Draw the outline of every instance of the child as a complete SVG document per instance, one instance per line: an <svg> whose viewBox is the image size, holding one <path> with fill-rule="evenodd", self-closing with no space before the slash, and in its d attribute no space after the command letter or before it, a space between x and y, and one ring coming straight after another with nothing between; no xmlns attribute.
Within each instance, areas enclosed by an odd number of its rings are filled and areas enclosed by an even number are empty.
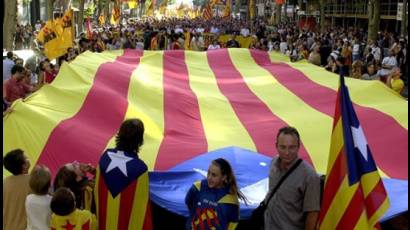
<svg viewBox="0 0 410 230"><path fill-rule="evenodd" d="M239 206L238 197L246 202L246 199L237 187L236 180L229 162L221 158L219 158L211 162L208 171L207 179L205 180L195 182L188 192L185 198L185 202L188 207L190 214L186 227L186 229L211 229L220 230L235 229L235 228L239 221Z"/></svg>
<svg viewBox="0 0 410 230"><path fill-rule="evenodd" d="M28 173L30 166L30 162L21 149L15 149L6 154L3 160L3 164L6 169L14 175L6 177L3 181L3 229L6 230L12 229L13 230L25 230L27 225L27 219L24 202L27 196L31 191L29 185L29 177Z"/></svg>
<svg viewBox="0 0 410 230"><path fill-rule="evenodd" d="M49 169L46 166L40 165L33 169L30 175L29 185L33 193L27 196L25 204L27 216L27 230L35 230L33 229L43 230L50 229L49 223L50 225L51 213L50 204L52 197L48 193L50 188L51 182L51 174Z"/></svg>
<svg viewBox="0 0 410 230"><path fill-rule="evenodd" d="M68 188L64 187L59 187L55 192L51 201L51 209L53 213L51 217L51 229L55 230L72 229L82 229L97 230L97 223L96 218L94 214L87 210L81 210L76 208L75 196Z"/></svg>

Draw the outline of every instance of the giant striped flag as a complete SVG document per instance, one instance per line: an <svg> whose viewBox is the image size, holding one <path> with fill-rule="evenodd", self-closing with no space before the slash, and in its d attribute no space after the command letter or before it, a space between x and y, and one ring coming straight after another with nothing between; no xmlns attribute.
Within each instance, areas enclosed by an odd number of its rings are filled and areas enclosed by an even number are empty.
<svg viewBox="0 0 410 230"><path fill-rule="evenodd" d="M58 75L51 85L46 85L25 99L14 102L10 113L3 117L3 154L15 148L24 149L33 165L37 163L48 165L53 174L65 163L75 161L96 164L104 150L115 145L115 135L123 121L128 118L138 117L143 121L146 129L143 145L139 156L147 165L150 170L166 170L206 152L233 145L271 156L276 153L274 146L277 130L286 124L297 127L303 141L301 148L301 157L311 163L319 173L326 173L335 103L338 86L338 76L305 61L289 62L289 58L278 53L244 49L221 49L212 51L200 52L183 50L158 51L119 50L100 53L84 52L73 61L62 65ZM408 102L379 81L363 81L355 79L345 79L349 86L354 108L360 118L364 133L383 177L407 179L408 169ZM4 168L4 176L10 175Z"/></svg>
<svg viewBox="0 0 410 230"><path fill-rule="evenodd" d="M341 74L340 79L340 85L337 96L330 150L327 173L327 178L325 183L323 199L319 220L320 229L373 229L379 226L378 221L388 209L389 205L387 194L382 181L380 177L362 126L357 117L350 98L348 90L344 83L344 78ZM383 131L377 132L380 136Z"/></svg>

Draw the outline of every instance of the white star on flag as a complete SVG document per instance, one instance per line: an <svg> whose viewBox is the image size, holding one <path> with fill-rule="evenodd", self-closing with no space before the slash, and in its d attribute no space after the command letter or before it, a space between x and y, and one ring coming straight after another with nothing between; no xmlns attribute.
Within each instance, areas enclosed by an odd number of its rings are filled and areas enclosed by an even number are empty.
<svg viewBox="0 0 410 230"><path fill-rule="evenodd" d="M128 177L126 163L132 160L133 158L125 156L123 151L117 151L117 153L113 152L107 152L108 156L110 157L111 161L108 166L106 170L106 174L107 173L115 168L118 168L124 175Z"/></svg>
<svg viewBox="0 0 410 230"><path fill-rule="evenodd" d="M354 146L358 148L360 152L366 161L367 161L368 157L367 148L367 141L361 126L360 127L360 124L358 128L351 126L351 129L353 138Z"/></svg>

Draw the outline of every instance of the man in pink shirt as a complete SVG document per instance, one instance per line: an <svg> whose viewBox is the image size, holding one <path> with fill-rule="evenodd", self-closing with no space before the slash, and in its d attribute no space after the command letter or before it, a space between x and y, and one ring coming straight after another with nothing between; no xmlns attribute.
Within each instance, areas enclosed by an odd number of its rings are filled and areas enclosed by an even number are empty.
<svg viewBox="0 0 410 230"><path fill-rule="evenodd" d="M24 98L26 95L32 91L31 87L29 85L25 84L23 80L25 71L24 67L23 67L19 65L14 65L11 70L11 75L12 75L10 79L4 82L3 89L3 99L5 100L6 104L10 105L15 100L20 98Z"/></svg>

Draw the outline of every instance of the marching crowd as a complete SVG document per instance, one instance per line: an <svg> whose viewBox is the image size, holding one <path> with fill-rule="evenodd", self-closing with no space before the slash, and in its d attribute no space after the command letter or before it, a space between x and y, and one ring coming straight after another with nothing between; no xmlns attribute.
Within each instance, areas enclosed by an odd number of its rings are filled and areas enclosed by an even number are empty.
<svg viewBox="0 0 410 230"><path fill-rule="evenodd" d="M201 18L190 19L166 18L159 20L152 18L145 18L141 20L131 20L119 26L92 24L87 32L81 33L72 48L68 48L67 53L58 59L54 65L42 54L45 48L34 39L43 24L39 21L33 30L30 25L22 26L17 26L15 45L16 49L30 45L35 54L25 62L9 52L3 63L3 109L11 104L16 98L20 98L38 89L44 84L50 83L58 73L58 69L64 61L69 62L84 51L99 52L106 50L126 49L165 50L182 49L200 51L223 48L245 48L279 52L290 57L290 61L298 61L304 59L311 63L322 67L329 71L357 79L370 80L380 80L399 94L403 94L407 80L408 67L407 62L407 37L402 37L392 32L380 31L376 40L368 40L366 31L362 28L350 28L333 27L321 32L300 28L296 23L292 21L273 26L265 19L258 18L249 23L243 20L227 18L214 18L210 20L205 20ZM12 72L12 67L16 64L22 65L25 69L17 68ZM21 80L6 80L11 79L16 75L21 75ZM238 37L249 40L242 44L238 41ZM225 40L220 38L229 34L229 39Z"/></svg>

